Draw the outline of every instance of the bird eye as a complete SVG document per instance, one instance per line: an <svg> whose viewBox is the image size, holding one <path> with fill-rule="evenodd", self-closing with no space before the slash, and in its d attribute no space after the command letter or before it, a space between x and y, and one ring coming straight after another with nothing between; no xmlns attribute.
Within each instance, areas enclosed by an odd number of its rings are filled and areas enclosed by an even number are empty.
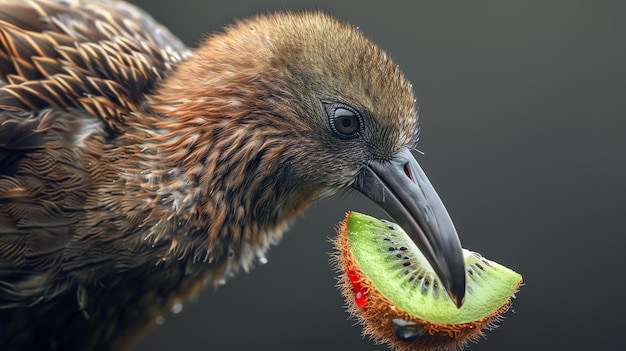
<svg viewBox="0 0 626 351"><path fill-rule="evenodd" d="M329 123L332 131L338 136L345 139L357 138L363 127L363 123L361 115L354 109L346 105L335 103L331 103L329 107L327 104L327 111L329 119Z"/></svg>

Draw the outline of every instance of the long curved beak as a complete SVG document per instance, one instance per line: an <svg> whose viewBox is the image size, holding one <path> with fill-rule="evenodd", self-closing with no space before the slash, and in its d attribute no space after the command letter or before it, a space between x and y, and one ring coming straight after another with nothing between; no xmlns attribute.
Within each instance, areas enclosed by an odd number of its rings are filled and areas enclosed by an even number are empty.
<svg viewBox="0 0 626 351"><path fill-rule="evenodd" d="M423 253L435 271L449 295L459 308L463 304L465 293L465 268L461 246L456 230L448 213L435 190L408 148L403 148L389 161L370 161L362 169L352 186L382 207L407 233Z"/></svg>

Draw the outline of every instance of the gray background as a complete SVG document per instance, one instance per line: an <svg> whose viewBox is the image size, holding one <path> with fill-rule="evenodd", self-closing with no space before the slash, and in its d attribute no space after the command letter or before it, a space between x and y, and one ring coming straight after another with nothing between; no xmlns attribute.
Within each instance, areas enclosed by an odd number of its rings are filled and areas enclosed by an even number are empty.
<svg viewBox="0 0 626 351"><path fill-rule="evenodd" d="M616 349L623 339L625 314L622 276L626 271L624 261L624 207L626 170L624 134L626 130L626 42L625 3L617 1L522 1L514 3L495 1L422 2L340 1L230 1L223 5L191 0L166 1L136 0L189 45L195 46L204 33L215 31L235 18L276 9L322 9L354 24L391 54L413 83L421 105L422 132L419 147L425 154L416 156L444 200L456 224L464 246L523 273L526 282L502 326L469 350L563 350ZM387 350L360 337L360 329L348 320L327 259L334 227L348 209L357 210L379 216L385 215L359 195L321 201L297 221L281 244L269 251L269 264L239 275L217 290L207 289L196 303L187 303L182 313L166 317L165 323L140 343L137 350Z"/></svg>

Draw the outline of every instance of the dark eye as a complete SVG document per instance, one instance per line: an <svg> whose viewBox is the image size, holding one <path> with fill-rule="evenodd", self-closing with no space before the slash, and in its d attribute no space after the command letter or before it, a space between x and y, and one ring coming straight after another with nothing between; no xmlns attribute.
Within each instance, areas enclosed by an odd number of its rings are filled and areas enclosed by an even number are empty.
<svg viewBox="0 0 626 351"><path fill-rule="evenodd" d="M346 105L338 103L327 103L326 108L331 129L336 135L342 138L347 138L349 139L358 137L363 127L363 121L359 112L355 109Z"/></svg>

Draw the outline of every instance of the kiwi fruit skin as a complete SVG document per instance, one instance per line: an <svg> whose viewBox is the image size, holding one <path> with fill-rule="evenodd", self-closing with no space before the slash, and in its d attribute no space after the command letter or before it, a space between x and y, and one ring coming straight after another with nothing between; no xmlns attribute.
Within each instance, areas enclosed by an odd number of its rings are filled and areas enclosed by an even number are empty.
<svg viewBox="0 0 626 351"><path fill-rule="evenodd" d="M364 327L363 333L378 343L386 343L395 350L461 350L470 342L483 337L485 331L495 328L505 312L509 309L512 298L522 284L521 275L507 268L464 249L467 268L466 274L468 285L464 307L458 309L437 280L432 269L416 246L397 225L355 212L349 212L339 228L338 234L334 241L336 250L332 260L340 276L338 285L346 300L348 312Z"/></svg>

